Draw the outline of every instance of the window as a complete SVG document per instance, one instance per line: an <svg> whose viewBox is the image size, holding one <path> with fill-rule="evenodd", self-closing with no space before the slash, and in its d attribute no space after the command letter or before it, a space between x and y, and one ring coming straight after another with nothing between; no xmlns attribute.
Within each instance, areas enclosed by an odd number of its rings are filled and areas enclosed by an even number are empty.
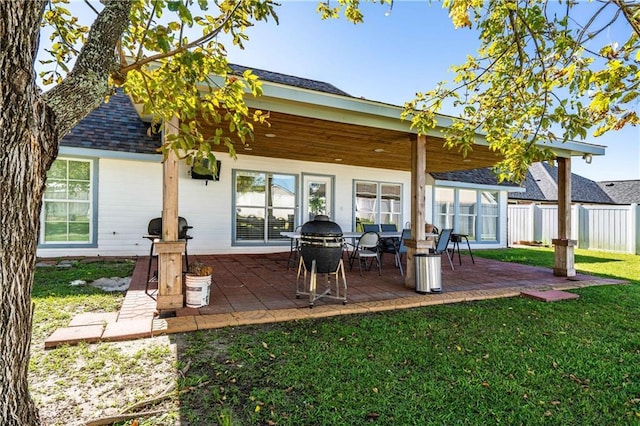
<svg viewBox="0 0 640 426"><path fill-rule="evenodd" d="M448 228L453 228L455 233L467 234L470 241L479 241L494 242L498 240L499 213L499 191L482 191L454 188L436 187L434 191L434 223L439 229Z"/></svg>
<svg viewBox="0 0 640 426"><path fill-rule="evenodd" d="M41 244L87 244L92 242L92 202L93 198L92 179L92 161L69 159L56 159L47 174L47 179L43 202L43 208L40 240Z"/></svg>
<svg viewBox="0 0 640 426"><path fill-rule="evenodd" d="M497 241L498 237L498 225L499 209L498 202L499 192L494 192L486 191L484 192L480 192L481 206L482 224L480 236L482 241Z"/></svg>
<svg viewBox="0 0 640 426"><path fill-rule="evenodd" d="M263 172L237 171L234 174L235 198L235 206L234 213L235 229L234 242L243 242L266 243L275 240L282 240L281 231L293 231L295 222L296 192L296 175L275 174Z"/></svg>
<svg viewBox="0 0 640 426"><path fill-rule="evenodd" d="M455 194L453 188L443 188L435 187L435 200L434 204L435 208L434 220L434 224L438 229L453 228L454 226L454 210Z"/></svg>
<svg viewBox="0 0 640 426"><path fill-rule="evenodd" d="M400 230L402 227L402 185L398 184L373 182L355 181L354 197L356 230L359 231L362 224L372 224L376 223L387 224L395 224Z"/></svg>
<svg viewBox="0 0 640 426"><path fill-rule="evenodd" d="M459 199L458 208L458 223L455 232L468 235L469 240L475 240L476 231L475 233L477 216L477 201L478 195L477 191L460 189L458 192Z"/></svg>

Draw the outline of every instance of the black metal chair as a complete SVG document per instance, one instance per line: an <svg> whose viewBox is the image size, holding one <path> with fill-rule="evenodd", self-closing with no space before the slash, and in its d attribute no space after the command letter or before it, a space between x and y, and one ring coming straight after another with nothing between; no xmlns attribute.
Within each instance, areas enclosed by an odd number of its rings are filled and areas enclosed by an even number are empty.
<svg viewBox="0 0 640 426"><path fill-rule="evenodd" d="M446 254L452 270L454 270L454 267L451 254L448 248L450 241L451 235L454 229L442 229L439 235L436 247L430 252L437 254L447 253Z"/></svg>
<svg viewBox="0 0 640 426"><path fill-rule="evenodd" d="M363 232L380 232L380 225L378 224L362 224Z"/></svg>
<svg viewBox="0 0 640 426"><path fill-rule="evenodd" d="M155 243L159 241L162 237L162 217L151 219L148 225L147 234L142 237L151 240L151 245L149 255L148 270L145 288L145 293L153 298L153 297L149 292L149 283L157 281L157 270L152 277L151 271L153 260L158 258L157 254L154 254ZM194 227L189 226L187 220L182 217L178 217L178 240L185 240L185 266L184 271L187 271L189 266L187 246L188 240L194 238L188 234L188 231Z"/></svg>
<svg viewBox="0 0 640 426"><path fill-rule="evenodd" d="M452 233L451 236L450 241L452 244L452 255L456 255L455 254L457 250L459 262L461 266L460 244L464 238L466 242L468 251L471 258L473 265L475 263L468 238L468 235L464 234Z"/></svg>

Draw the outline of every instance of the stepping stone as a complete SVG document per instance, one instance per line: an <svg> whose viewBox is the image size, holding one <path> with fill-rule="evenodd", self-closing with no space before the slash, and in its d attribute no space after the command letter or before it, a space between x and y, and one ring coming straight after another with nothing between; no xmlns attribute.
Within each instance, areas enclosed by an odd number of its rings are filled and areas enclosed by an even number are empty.
<svg viewBox="0 0 640 426"><path fill-rule="evenodd" d="M129 340L133 339L151 337L152 335L152 318L147 319L127 320L107 324L102 336L102 340L115 341Z"/></svg>
<svg viewBox="0 0 640 426"><path fill-rule="evenodd" d="M552 302L562 300L576 299L579 298L579 295L572 293L564 291L556 290L548 290L546 291L527 291L521 292L521 296L535 299L536 300L547 302Z"/></svg>
<svg viewBox="0 0 640 426"><path fill-rule="evenodd" d="M109 323L116 322L118 316L118 312L110 312L108 313L85 313L79 314L74 317L69 324L70 327L90 325L104 325L105 323Z"/></svg>
<svg viewBox="0 0 640 426"><path fill-rule="evenodd" d="M83 326L60 328L53 332L45 341L45 349L55 348L64 344L76 344L80 342L94 343L100 340L104 329L104 325L87 325Z"/></svg>

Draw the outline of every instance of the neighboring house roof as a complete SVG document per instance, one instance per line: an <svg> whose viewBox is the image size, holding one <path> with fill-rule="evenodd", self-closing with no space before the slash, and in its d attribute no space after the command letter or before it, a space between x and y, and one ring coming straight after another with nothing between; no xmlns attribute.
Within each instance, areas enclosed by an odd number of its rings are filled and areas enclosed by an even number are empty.
<svg viewBox="0 0 640 426"><path fill-rule="evenodd" d="M614 181L602 181L597 183L601 189L605 191L610 198L614 200L616 204L627 204L640 203L640 180L616 180Z"/></svg>
<svg viewBox="0 0 640 426"><path fill-rule="evenodd" d="M328 83L274 72L233 64L228 64L235 74L242 74L245 70L250 70L261 80L306 89L327 93L345 96L352 96Z"/></svg>
<svg viewBox="0 0 640 426"><path fill-rule="evenodd" d="M558 196L558 168L546 163L532 163L523 184L525 192L509 192L509 199L548 202L557 202ZM572 173L571 177L572 193L572 202L603 204L615 204L615 201L604 192L596 182Z"/></svg>
<svg viewBox="0 0 640 426"><path fill-rule="evenodd" d="M517 184L510 182L499 182L495 174L488 168L476 169L450 172L436 173L429 173L433 178L437 180L469 183L487 185L498 185L507 187L517 187Z"/></svg>
<svg viewBox="0 0 640 426"><path fill-rule="evenodd" d="M109 98L109 102L102 104L88 115L62 139L61 144L63 146L126 152L156 154L161 144L160 135L156 134L150 137L146 134L150 124L141 120L129 97L120 90Z"/></svg>

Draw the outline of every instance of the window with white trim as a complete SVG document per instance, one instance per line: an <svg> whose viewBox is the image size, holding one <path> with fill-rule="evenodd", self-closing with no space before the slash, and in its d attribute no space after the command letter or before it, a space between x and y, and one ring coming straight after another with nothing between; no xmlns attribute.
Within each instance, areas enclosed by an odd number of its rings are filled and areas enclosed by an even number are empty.
<svg viewBox="0 0 640 426"><path fill-rule="evenodd" d="M498 242L499 212L499 192L443 187L435 187L434 192L434 223L439 229L452 228L455 233L467 234L470 241Z"/></svg>
<svg viewBox="0 0 640 426"><path fill-rule="evenodd" d="M362 224L395 224L399 230L402 228L402 184L365 181L354 181L354 205L356 229L359 231Z"/></svg>
<svg viewBox="0 0 640 426"><path fill-rule="evenodd" d="M235 199L234 218L234 242L267 243L285 238L279 232L294 230L296 202L297 196L296 189L297 183L295 175L279 174L265 172L245 171L234 171Z"/></svg>
<svg viewBox="0 0 640 426"><path fill-rule="evenodd" d="M92 242L92 213L93 209L92 160L68 159L60 158L55 160L47 174L46 188L44 193L40 239L40 244L87 244Z"/></svg>

